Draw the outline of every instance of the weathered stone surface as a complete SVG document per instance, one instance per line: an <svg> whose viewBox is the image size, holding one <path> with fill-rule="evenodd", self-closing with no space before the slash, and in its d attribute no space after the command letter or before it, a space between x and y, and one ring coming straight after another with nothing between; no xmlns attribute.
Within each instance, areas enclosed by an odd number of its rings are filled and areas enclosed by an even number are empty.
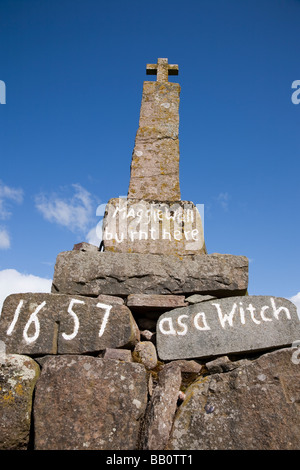
<svg viewBox="0 0 300 470"><path fill-rule="evenodd" d="M232 353L251 352L290 345L300 338L300 323L295 305L286 299L266 296L246 296L213 300L167 312L160 316L157 325L157 347L159 359L166 360L214 356L219 355L226 355Z"/></svg>
<svg viewBox="0 0 300 470"><path fill-rule="evenodd" d="M30 431L32 402L34 387L39 375L40 370L38 364L32 359L26 356L11 354L0 354L0 450L24 450L28 448Z"/></svg>
<svg viewBox="0 0 300 470"><path fill-rule="evenodd" d="M138 309L139 311L146 310L150 309L151 311L160 310L167 310L175 308L183 307L188 305L185 301L185 297L180 295L170 295L148 294L130 294L127 298L126 305L132 310Z"/></svg>
<svg viewBox="0 0 300 470"><path fill-rule="evenodd" d="M202 222L198 208L190 201L163 202L118 198L110 199L106 207L103 223L103 242L105 251L129 253L144 253L178 255L201 254L206 252Z"/></svg>
<svg viewBox="0 0 300 470"><path fill-rule="evenodd" d="M182 360L175 360L171 362L172 364L176 365L180 368L181 372L181 376L182 380L181 385L181 391L186 390L187 387L197 379L202 372L203 370L203 366L195 361L196 360L184 360L180 359ZM178 399L184 399L184 396L183 391L181 395Z"/></svg>
<svg viewBox="0 0 300 470"><path fill-rule="evenodd" d="M73 250L81 251L85 252L87 251L94 252L98 251L98 247L94 245L90 244L86 242L82 242L77 244L76 243L73 247Z"/></svg>
<svg viewBox="0 0 300 470"><path fill-rule="evenodd" d="M142 330L141 332L140 330L140 335L142 340L144 339L148 341L152 341L153 343L153 338L155 335L155 333L148 330Z"/></svg>
<svg viewBox="0 0 300 470"><path fill-rule="evenodd" d="M35 434L35 450L130 450L137 449L141 422L146 408L147 400L147 375L144 366L133 363L109 360L87 356L54 356L45 363L36 387L34 410Z"/></svg>
<svg viewBox="0 0 300 470"><path fill-rule="evenodd" d="M181 382L181 373L180 368L177 364L171 363L166 365L159 374L159 382L153 391L151 400L148 406L144 425L143 448L145 450L164 450L168 441L175 413L177 407L177 403Z"/></svg>
<svg viewBox="0 0 300 470"><path fill-rule="evenodd" d="M96 352L107 348L134 347L139 338L139 333L137 325L130 311L125 305L109 304L102 303L95 299L80 296L34 293L26 293L22 294L13 294L7 297L3 305L0 323L0 339L6 344L6 353L14 353L34 355L57 354L80 354L90 352Z"/></svg>
<svg viewBox="0 0 300 470"><path fill-rule="evenodd" d="M244 359L239 360L235 361L231 361L227 356L223 356L206 363L205 366L209 373L212 374L224 372L227 372L236 368L244 364L250 360Z"/></svg>
<svg viewBox="0 0 300 470"><path fill-rule="evenodd" d="M125 297L133 293L156 294L183 294L202 293L221 296L242 295L246 293L248 282L248 259L243 256L223 255L219 254L203 255L190 255L180 258L169 255L137 254L102 252L92 253L76 251L61 252L57 257L52 288L52 292L79 295L95 296L102 294L121 296Z"/></svg>
<svg viewBox="0 0 300 470"><path fill-rule="evenodd" d="M195 373L199 374L201 371L203 367L203 366L194 360L176 360L171 362L179 366L182 373Z"/></svg>
<svg viewBox="0 0 300 470"><path fill-rule="evenodd" d="M136 136L132 158L129 190L128 197L132 198L149 200L168 201L180 200L179 173L179 142L178 138L179 118L179 105L180 85L176 83L164 82L154 82L144 81L143 92L140 114L139 127Z"/></svg>
<svg viewBox="0 0 300 470"><path fill-rule="evenodd" d="M157 356L156 349L153 343L149 341L140 341L142 342L138 342L133 351L132 355L134 362L142 363L146 368L146 369L150 370L156 367L157 363Z"/></svg>
<svg viewBox="0 0 300 470"><path fill-rule="evenodd" d="M295 349L287 348L263 355L258 359L250 361L231 371L199 378L186 392L186 398L179 408L175 418L169 443L166 448L176 450L298 450L300 445L300 379L299 364L294 364L292 360Z"/></svg>
<svg viewBox="0 0 300 470"><path fill-rule="evenodd" d="M104 351L103 356L103 358L106 359L110 359L123 361L128 362L133 362L132 359L131 351L130 350L122 349L118 349L108 348Z"/></svg>
<svg viewBox="0 0 300 470"><path fill-rule="evenodd" d="M101 294L98 296L97 297L97 301L105 304L114 305L124 305L124 299L120 297L113 296Z"/></svg>
<svg viewBox="0 0 300 470"><path fill-rule="evenodd" d="M189 304L194 304L210 300L216 299L216 297L215 296L207 295L193 294L195 295L190 296L185 299Z"/></svg>

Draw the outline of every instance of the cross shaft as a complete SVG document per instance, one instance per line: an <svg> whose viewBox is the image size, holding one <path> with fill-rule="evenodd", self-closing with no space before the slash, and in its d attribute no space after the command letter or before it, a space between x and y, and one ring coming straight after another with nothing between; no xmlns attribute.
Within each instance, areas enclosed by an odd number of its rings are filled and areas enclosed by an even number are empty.
<svg viewBox="0 0 300 470"><path fill-rule="evenodd" d="M160 82L168 82L168 76L171 75L178 75L178 65L174 64L168 64L168 59L166 58L158 58L157 64L147 64L146 69L146 74L149 75L157 75L157 81Z"/></svg>

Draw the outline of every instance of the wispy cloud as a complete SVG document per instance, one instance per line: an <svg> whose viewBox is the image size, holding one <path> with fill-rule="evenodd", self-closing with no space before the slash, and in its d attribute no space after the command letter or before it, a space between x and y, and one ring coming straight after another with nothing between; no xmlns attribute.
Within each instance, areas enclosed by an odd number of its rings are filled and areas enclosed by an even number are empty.
<svg viewBox="0 0 300 470"><path fill-rule="evenodd" d="M35 276L31 274L23 274L14 269L6 269L1 271L0 272L0 311L1 313L3 303L6 297L11 294L15 293L38 292L42 292L49 293L51 290L52 280Z"/></svg>
<svg viewBox="0 0 300 470"><path fill-rule="evenodd" d="M296 305L299 318L300 318L300 293L299 291L296 295L292 296L289 300L295 304Z"/></svg>
<svg viewBox="0 0 300 470"><path fill-rule="evenodd" d="M5 184L0 180L0 220L6 220L10 218L12 214L11 210L12 204L21 204L23 201L23 190L19 188L14 188L9 186ZM11 244L10 236L8 231L6 227L0 225L0 250L9 249Z"/></svg>
<svg viewBox="0 0 300 470"><path fill-rule="evenodd" d="M10 217L11 213L10 209L12 203L18 203L18 204L22 203L23 199L23 191L22 189L18 189L5 185L1 180L0 182L0 219L4 220Z"/></svg>
<svg viewBox="0 0 300 470"><path fill-rule="evenodd" d="M35 201L36 207L46 220L58 224L67 228L73 232L85 232L89 229L94 219L96 205L93 196L79 184L71 185L73 194L71 196L65 197L56 193L49 196L42 194L36 196ZM65 190L69 188L64 188Z"/></svg>
<svg viewBox="0 0 300 470"><path fill-rule="evenodd" d="M10 247L10 237L8 231L4 228L0 228L0 249L9 249Z"/></svg>
<svg viewBox="0 0 300 470"><path fill-rule="evenodd" d="M97 226L94 227L87 233L86 238L87 242L93 245L98 246L99 246L102 239L102 237L101 226L100 228L98 223ZM101 225L102 227L102 224Z"/></svg>
<svg viewBox="0 0 300 470"><path fill-rule="evenodd" d="M226 192L221 192L216 198L216 200L223 209L224 211L228 211L229 205L230 195Z"/></svg>

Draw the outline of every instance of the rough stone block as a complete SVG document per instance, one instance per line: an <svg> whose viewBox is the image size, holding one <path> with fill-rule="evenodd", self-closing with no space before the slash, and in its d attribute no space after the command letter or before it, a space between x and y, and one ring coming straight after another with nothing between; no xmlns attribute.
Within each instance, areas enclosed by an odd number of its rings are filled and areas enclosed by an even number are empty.
<svg viewBox="0 0 300 470"><path fill-rule="evenodd" d="M185 299L189 304L194 304L211 300L215 299L216 297L209 295L205 295L195 294L191 296L190 296Z"/></svg>
<svg viewBox="0 0 300 470"><path fill-rule="evenodd" d="M97 301L103 303L113 305L124 305L124 299L123 299L120 297L113 296L101 294L97 297Z"/></svg>
<svg viewBox="0 0 300 470"><path fill-rule="evenodd" d="M46 361L36 388L34 407L35 437L35 450L132 450L137 449L141 422L147 405L147 375L144 366L133 363L109 360L87 356L69 355L71 356L54 356Z"/></svg>
<svg viewBox="0 0 300 470"><path fill-rule="evenodd" d="M153 391L150 403L147 409L144 426L144 433L142 442L144 450L164 450L169 438L170 433L174 417L176 411L181 382L181 374L180 367L176 364L171 363L166 365L159 374L159 382Z"/></svg>
<svg viewBox="0 0 300 470"><path fill-rule="evenodd" d="M87 251L92 252L96 252L98 251L98 247L94 245L90 244L86 242L83 242L76 244L73 246L73 250L81 251L85 252Z"/></svg>
<svg viewBox="0 0 300 470"><path fill-rule="evenodd" d="M175 451L208 450L298 450L300 445L300 393L299 352L292 348L288 348L265 354L255 360L245 362L234 370L199 378L186 391L186 397L176 415L167 449ZM293 360L295 352L297 357Z"/></svg>
<svg viewBox="0 0 300 470"><path fill-rule="evenodd" d="M15 354L0 354L0 450L27 450L29 443L31 420L31 412L34 387L39 376L40 369L37 363L29 357Z"/></svg>
<svg viewBox="0 0 300 470"><path fill-rule="evenodd" d="M109 304L101 303L96 299L78 296L35 293L25 293L23 294L13 294L7 297L4 303L0 320L0 338L5 344L7 353L14 353L34 355L59 354L80 354L99 351L108 348L133 347L139 339L139 331L135 321L130 311L125 305Z"/></svg>
<svg viewBox="0 0 300 470"><path fill-rule="evenodd" d="M272 348L287 346L300 339L300 323L295 305L286 299L266 296L246 296L212 300L167 312L160 316L157 325L157 334L156 338L158 354L162 360L170 360L188 358L199 358L236 353L260 351Z"/></svg>
<svg viewBox="0 0 300 470"><path fill-rule="evenodd" d="M137 310L138 311L148 310L155 311L164 310L164 311L189 305L185 301L185 297L178 295L141 294L130 294L127 298L126 305L133 311Z"/></svg>
<svg viewBox="0 0 300 470"><path fill-rule="evenodd" d="M103 223L103 242L105 251L128 253L144 253L178 255L182 256L192 254L199 254L206 253L202 220L198 208L190 201L174 201L164 202L116 198L109 201L106 207Z"/></svg>
<svg viewBox="0 0 300 470"><path fill-rule="evenodd" d="M140 341L142 342L138 342L133 351L132 355L134 362L142 363L146 368L146 369L150 370L156 367L157 363L157 356L156 349L153 343L149 341Z"/></svg>
<svg viewBox="0 0 300 470"><path fill-rule="evenodd" d="M103 356L103 358L106 359L110 359L123 361L128 362L133 362L132 359L131 351L130 350L122 349L118 349L108 348L104 351Z"/></svg>
<svg viewBox="0 0 300 470"><path fill-rule="evenodd" d="M125 297L132 293L141 294L189 294L198 293L214 295L221 297L236 295L243 295L247 292L248 280L248 259L243 256L223 255L219 254L203 255L188 255L181 258L169 255L100 252L94 253L75 251L61 252L57 257L52 288L52 292L56 293L76 295L95 296L102 294Z"/></svg>

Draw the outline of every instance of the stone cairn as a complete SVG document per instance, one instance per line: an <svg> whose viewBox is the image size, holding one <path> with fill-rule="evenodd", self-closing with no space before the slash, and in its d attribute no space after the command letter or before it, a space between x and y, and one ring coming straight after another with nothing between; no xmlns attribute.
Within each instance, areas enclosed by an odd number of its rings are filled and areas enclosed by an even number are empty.
<svg viewBox="0 0 300 470"><path fill-rule="evenodd" d="M300 445L300 377L297 341L300 345L300 327L295 305L285 299L269 296L251 296L247 295L248 275L247 257L224 254L207 254L200 214L196 205L189 201L181 201L179 182L179 104L180 84L168 82L169 75L178 75L178 66L168 64L168 59L158 59L157 64L147 65L147 74L157 75L157 81L144 81L140 118L132 159L128 198L112 198L107 204L103 224L103 250L83 242L57 256L51 294L31 293L9 295L4 302L0 325L0 449L72 450L166 450L235 449L298 449Z"/></svg>

